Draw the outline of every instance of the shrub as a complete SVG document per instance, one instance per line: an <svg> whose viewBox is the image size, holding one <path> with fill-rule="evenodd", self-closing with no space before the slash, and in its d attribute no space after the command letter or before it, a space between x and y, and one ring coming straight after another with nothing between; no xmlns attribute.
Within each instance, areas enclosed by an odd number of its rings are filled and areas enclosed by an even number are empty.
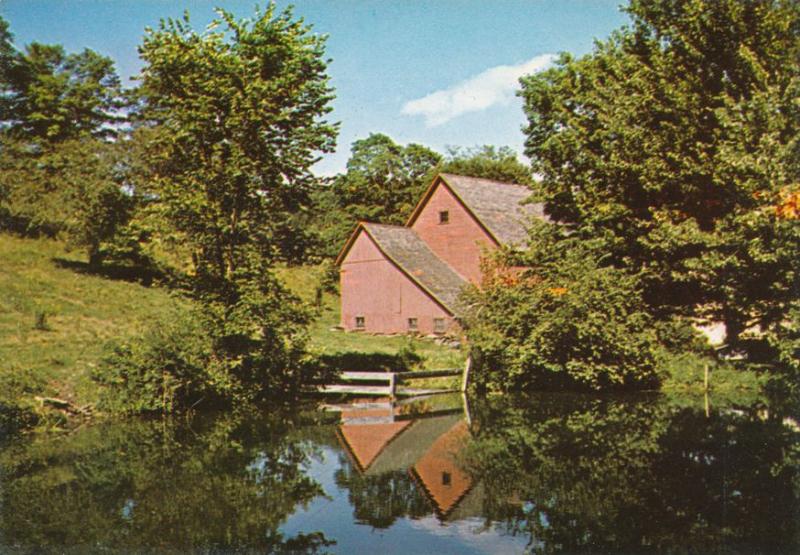
<svg viewBox="0 0 800 555"><path fill-rule="evenodd" d="M779 402L790 407L792 411L797 412L800 407L800 302L796 302L788 312L790 316L782 324L756 340L761 344L758 353L761 358L760 368L767 367L770 371L770 378L769 389L771 394L776 397ZM751 352L757 350L751 347Z"/></svg>
<svg viewBox="0 0 800 555"><path fill-rule="evenodd" d="M203 407L263 401L276 395L290 397L310 381L315 368L305 363L307 312L302 310L296 298L265 274L258 282L246 281L236 285L235 302L223 303L206 297L194 309L165 321L157 322L138 339L126 344L112 345L93 378L107 388L100 406L108 411L128 414L154 412L173 413Z"/></svg>
<svg viewBox="0 0 800 555"><path fill-rule="evenodd" d="M181 407L191 407L204 401L208 404L222 399L216 392L224 388L222 379L216 374L211 351L211 339L201 317L197 313L177 314L172 318L156 322L140 337L128 343L113 344L92 377L105 388L99 407L112 412L128 414L154 412L171 412Z"/></svg>
<svg viewBox="0 0 800 555"><path fill-rule="evenodd" d="M515 390L548 390L561 389L584 390L637 389L656 387L660 381L656 369L658 345L652 319L645 310L636 278L612 267L601 267L581 247L563 252L559 259L530 268L523 273L490 272L482 290L474 290L467 295L470 306L466 321L477 367L474 382L476 386L504 391Z"/></svg>

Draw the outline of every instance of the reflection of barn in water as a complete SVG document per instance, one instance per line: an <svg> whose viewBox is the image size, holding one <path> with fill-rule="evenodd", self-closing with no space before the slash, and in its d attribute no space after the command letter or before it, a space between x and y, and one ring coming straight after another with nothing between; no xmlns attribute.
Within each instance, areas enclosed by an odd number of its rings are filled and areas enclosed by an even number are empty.
<svg viewBox="0 0 800 555"><path fill-rule="evenodd" d="M338 438L353 466L363 480L377 480L390 475L409 477L418 492L424 495L440 520L445 521L456 520L480 514L482 495L469 476L458 464L457 458L469 436L468 426L460 409L450 409L449 414L404 416L395 414L395 408L388 403L380 404L370 403L359 411L356 404L342 410L342 422L337 429Z"/></svg>

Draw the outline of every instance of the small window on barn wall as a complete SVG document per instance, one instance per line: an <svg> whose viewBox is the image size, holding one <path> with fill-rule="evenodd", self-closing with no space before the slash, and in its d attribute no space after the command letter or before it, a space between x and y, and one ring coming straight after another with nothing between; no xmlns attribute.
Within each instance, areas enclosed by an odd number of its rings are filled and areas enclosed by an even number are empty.
<svg viewBox="0 0 800 555"><path fill-rule="evenodd" d="M411 331L417 331L418 329L418 319L416 318L408 318L408 330Z"/></svg>
<svg viewBox="0 0 800 555"><path fill-rule="evenodd" d="M356 329L364 329L365 327L365 317L363 316L356 316L355 319L355 325Z"/></svg>
<svg viewBox="0 0 800 555"><path fill-rule="evenodd" d="M445 224L449 223L449 211L445 210L446 211L440 211L439 214L439 223L441 224Z"/></svg>
<svg viewBox="0 0 800 555"><path fill-rule="evenodd" d="M434 333L444 333L445 331L445 322L444 318L434 318L433 321L433 329Z"/></svg>

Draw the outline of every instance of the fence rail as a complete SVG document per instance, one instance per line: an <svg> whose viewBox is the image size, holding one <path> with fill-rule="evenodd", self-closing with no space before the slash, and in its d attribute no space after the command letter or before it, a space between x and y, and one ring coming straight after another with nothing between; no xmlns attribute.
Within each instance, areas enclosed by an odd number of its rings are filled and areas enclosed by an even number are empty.
<svg viewBox="0 0 800 555"><path fill-rule="evenodd" d="M468 357L464 369L455 368L431 370L391 372L379 371L370 372L366 371L344 371L338 374L339 382L319 386L316 391L320 393L333 394L371 395L396 397L401 396L413 396L449 392L465 391L467 387L472 360ZM424 389L399 387L404 382L421 379L444 377L462 376L461 389L432 388ZM351 382L386 382L386 385L369 385Z"/></svg>

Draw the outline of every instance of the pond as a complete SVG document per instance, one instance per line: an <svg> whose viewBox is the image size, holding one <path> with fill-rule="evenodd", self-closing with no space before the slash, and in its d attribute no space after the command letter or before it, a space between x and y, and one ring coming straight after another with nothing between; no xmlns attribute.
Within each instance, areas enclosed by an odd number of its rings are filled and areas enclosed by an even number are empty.
<svg viewBox="0 0 800 555"><path fill-rule="evenodd" d="M188 419L133 421L92 425L63 435L20 438L0 445L0 553L184 553L274 552L305 553L650 553L798 553L800 547L800 433L795 420L764 406L713 408L656 395L603 398L552 394L517 400L506 398L465 404L460 396L439 396L399 403L379 401L305 406L289 413L201 415Z"/></svg>

